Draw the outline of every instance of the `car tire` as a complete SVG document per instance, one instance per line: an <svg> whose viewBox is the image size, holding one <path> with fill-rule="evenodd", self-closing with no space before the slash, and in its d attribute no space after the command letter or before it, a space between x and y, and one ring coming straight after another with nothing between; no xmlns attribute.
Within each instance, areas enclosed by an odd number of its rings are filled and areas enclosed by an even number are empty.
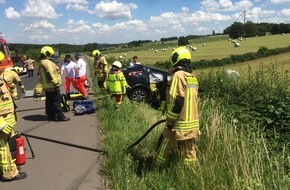
<svg viewBox="0 0 290 190"><path fill-rule="evenodd" d="M148 102L149 95L147 91L141 88L137 88L133 90L132 91L129 95L129 99L133 101L141 103L142 102Z"/></svg>

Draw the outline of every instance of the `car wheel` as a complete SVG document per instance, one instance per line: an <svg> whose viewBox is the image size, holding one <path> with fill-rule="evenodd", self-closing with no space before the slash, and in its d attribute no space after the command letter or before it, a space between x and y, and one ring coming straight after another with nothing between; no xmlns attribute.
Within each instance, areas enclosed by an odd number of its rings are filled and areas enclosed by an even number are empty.
<svg viewBox="0 0 290 190"><path fill-rule="evenodd" d="M143 102L147 102L148 100L148 92L146 90L139 88L138 89L134 89L130 94L129 96L130 100L135 101L140 103Z"/></svg>

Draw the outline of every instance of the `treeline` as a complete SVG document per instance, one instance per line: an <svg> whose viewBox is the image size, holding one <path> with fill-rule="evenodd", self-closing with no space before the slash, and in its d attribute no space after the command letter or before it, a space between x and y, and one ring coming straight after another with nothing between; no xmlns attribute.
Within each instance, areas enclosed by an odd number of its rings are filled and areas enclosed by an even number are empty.
<svg viewBox="0 0 290 190"><path fill-rule="evenodd" d="M75 45L60 43L61 44L56 44L48 45L52 47L57 51L63 53L82 52L92 51L92 50L101 48L106 46L106 44L88 43L90 44L80 45ZM43 44L14 44L14 47L13 47L9 49L16 50L20 53L18 54L25 54L27 51L36 49L40 50L43 46L46 46Z"/></svg>
<svg viewBox="0 0 290 190"><path fill-rule="evenodd" d="M133 41L128 43L128 47L136 47L140 46L145 43L152 42L151 40L139 40L137 41Z"/></svg>
<svg viewBox="0 0 290 190"><path fill-rule="evenodd" d="M240 22L235 22L229 27L224 30L224 34L228 34L229 36L230 37L235 39L241 37L245 37L264 36L270 34L277 34L290 33L290 24L280 23L279 24L275 23L256 23L249 21L244 24Z"/></svg>
<svg viewBox="0 0 290 190"><path fill-rule="evenodd" d="M201 38L206 36L208 35L190 35L186 36L175 37L161 38L160 40L161 42L170 41L182 39L186 39L189 40Z"/></svg>

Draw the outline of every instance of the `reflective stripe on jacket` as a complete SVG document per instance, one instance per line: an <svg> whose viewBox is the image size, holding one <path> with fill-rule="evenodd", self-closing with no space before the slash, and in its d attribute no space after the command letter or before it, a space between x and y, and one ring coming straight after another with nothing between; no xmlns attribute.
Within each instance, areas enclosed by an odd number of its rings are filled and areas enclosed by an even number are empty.
<svg viewBox="0 0 290 190"><path fill-rule="evenodd" d="M62 81L56 65L51 61L47 59L43 59L45 60L41 60L39 67L43 88L45 91L53 90L56 88L54 87L60 86L62 85Z"/></svg>
<svg viewBox="0 0 290 190"><path fill-rule="evenodd" d="M126 93L127 83L125 78L122 72L122 71L118 70L120 71L110 71L107 78L106 83L107 88L109 89L110 93L115 94L124 94Z"/></svg>
<svg viewBox="0 0 290 190"><path fill-rule="evenodd" d="M180 70L173 74L171 82L169 91L167 93L167 103L166 118L174 122L173 130L182 133L186 133L192 130L199 130L199 118L197 106L198 104L198 81L194 74L190 73Z"/></svg>

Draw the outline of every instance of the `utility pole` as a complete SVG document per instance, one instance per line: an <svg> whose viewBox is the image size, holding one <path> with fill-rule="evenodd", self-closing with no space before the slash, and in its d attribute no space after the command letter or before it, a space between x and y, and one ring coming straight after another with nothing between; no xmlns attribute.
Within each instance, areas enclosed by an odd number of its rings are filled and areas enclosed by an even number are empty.
<svg viewBox="0 0 290 190"><path fill-rule="evenodd" d="M234 20L237 21L242 15L244 19L243 18L244 22L245 25L246 21L246 11L245 10Z"/></svg>

